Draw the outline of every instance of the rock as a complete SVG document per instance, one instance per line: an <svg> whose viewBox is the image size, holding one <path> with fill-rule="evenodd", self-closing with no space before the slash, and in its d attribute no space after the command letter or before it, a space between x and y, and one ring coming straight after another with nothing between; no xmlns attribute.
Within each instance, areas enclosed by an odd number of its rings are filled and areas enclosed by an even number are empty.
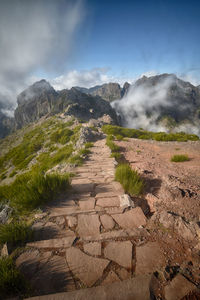
<svg viewBox="0 0 200 300"><path fill-rule="evenodd" d="M94 209L95 203L95 198L91 197L90 198L86 199L88 198L79 201L79 205L80 209L85 210L90 210Z"/></svg>
<svg viewBox="0 0 200 300"><path fill-rule="evenodd" d="M37 271L39 255L40 255L38 250L30 250L21 254L16 260L16 265L22 272L27 278L31 278L35 273Z"/></svg>
<svg viewBox="0 0 200 300"><path fill-rule="evenodd" d="M30 243L27 243L28 248L29 247L45 249L45 248L49 249L53 248L57 249L61 249L71 247L73 243L76 238L75 234L72 236L71 236L63 238L54 239L38 241Z"/></svg>
<svg viewBox="0 0 200 300"><path fill-rule="evenodd" d="M142 211L140 207L136 207L122 214L116 214L112 215L113 219L119 224L119 226L125 229L131 229L146 225L146 218Z"/></svg>
<svg viewBox="0 0 200 300"><path fill-rule="evenodd" d="M72 216L67 216L68 226L71 228L77 225L77 218Z"/></svg>
<svg viewBox="0 0 200 300"><path fill-rule="evenodd" d="M62 216L58 216L60 217L56 217L56 224L61 225L61 226L65 224L65 218Z"/></svg>
<svg viewBox="0 0 200 300"><path fill-rule="evenodd" d="M126 241L122 242L109 242L108 245L105 246L104 251L104 257L105 257L117 263L121 266L125 268L130 269L132 268L132 243L129 241Z"/></svg>
<svg viewBox="0 0 200 300"><path fill-rule="evenodd" d="M101 243L96 242L92 242L87 244L86 245L85 243L83 247L85 252L89 253L91 255L96 256L100 256L101 254Z"/></svg>
<svg viewBox="0 0 200 300"><path fill-rule="evenodd" d="M0 222L1 224L5 224L7 222L12 211L12 207L11 209L8 205L4 205L2 210L2 208L0 208L1 209L0 214Z"/></svg>
<svg viewBox="0 0 200 300"><path fill-rule="evenodd" d="M120 202L120 207L134 207L134 203L131 199L129 195L125 194L119 196Z"/></svg>
<svg viewBox="0 0 200 300"><path fill-rule="evenodd" d="M84 289L85 288L71 292L65 293L59 293L51 295L41 296L32 298L29 300L66 300L64 299L71 300L86 300L84 299L91 300L131 300L150 300L149 283L152 276L146 275L144 276L138 276L131 279L119 282L115 282L111 284Z"/></svg>
<svg viewBox="0 0 200 300"><path fill-rule="evenodd" d="M96 258L89 256L85 254L80 250L76 248L73 247L66 250L66 259L70 269L74 274L77 277L87 286L90 287L99 279L100 279L102 275L104 270L107 266L109 263L109 261L105 259Z"/></svg>
<svg viewBox="0 0 200 300"><path fill-rule="evenodd" d="M78 215L78 222L77 231L80 237L90 236L94 236L99 234L100 232L100 223L98 215L87 215L83 214L85 215Z"/></svg>
<svg viewBox="0 0 200 300"><path fill-rule="evenodd" d="M149 194L146 194L145 199L146 199L150 209L150 212L155 212L156 210L154 204L155 206L155 204L159 199L152 194L151 193L147 193Z"/></svg>
<svg viewBox="0 0 200 300"><path fill-rule="evenodd" d="M118 277L114 271L110 271L107 276L103 281L101 284L101 285L105 285L110 284L117 281L120 281L119 277Z"/></svg>
<svg viewBox="0 0 200 300"><path fill-rule="evenodd" d="M190 282L183 276L180 274L178 274L165 288L165 296L166 300L180 300L190 292L196 289L196 286Z"/></svg>
<svg viewBox="0 0 200 300"><path fill-rule="evenodd" d="M100 220L103 226L106 230L111 230L115 227L115 223L112 217L108 215L104 214L105 215L100 216Z"/></svg>
<svg viewBox="0 0 200 300"><path fill-rule="evenodd" d="M7 248L7 243L5 243L2 248L1 251L1 256L8 256L9 255L8 246Z"/></svg>
<svg viewBox="0 0 200 300"><path fill-rule="evenodd" d="M34 215L35 219L42 219L46 217L47 215L47 213L38 213Z"/></svg>
<svg viewBox="0 0 200 300"><path fill-rule="evenodd" d="M136 248L136 269L135 271L137 275L141 274L145 274L152 273L157 270L160 270L165 264L165 258L160 248L160 245L156 242L148 242L147 244L137 247Z"/></svg>

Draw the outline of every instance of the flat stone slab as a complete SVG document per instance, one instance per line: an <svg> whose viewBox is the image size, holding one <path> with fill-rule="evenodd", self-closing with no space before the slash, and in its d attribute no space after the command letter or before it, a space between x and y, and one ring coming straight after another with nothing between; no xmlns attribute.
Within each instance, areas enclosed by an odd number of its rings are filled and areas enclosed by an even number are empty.
<svg viewBox="0 0 200 300"><path fill-rule="evenodd" d="M83 249L84 247L84 252L86 252L90 254L91 255L96 256L100 256L101 254L101 243L97 242L90 242L92 243L84 244Z"/></svg>
<svg viewBox="0 0 200 300"><path fill-rule="evenodd" d="M157 270L160 270L164 265L165 267L165 258L160 248L160 245L156 242L148 242L148 243L139 247L136 247L136 271L135 269L136 274L143 274L152 273Z"/></svg>
<svg viewBox="0 0 200 300"><path fill-rule="evenodd" d="M97 204L97 206L106 207L118 207L120 204L119 197L114 196L116 197L101 198L97 198L96 206Z"/></svg>
<svg viewBox="0 0 200 300"><path fill-rule="evenodd" d="M121 266L125 268L130 269L132 268L132 248L133 246L131 242L129 241L126 241L122 242L109 242L104 249L104 257L109 259L117 263Z"/></svg>
<svg viewBox="0 0 200 300"><path fill-rule="evenodd" d="M28 247L39 248L43 249L48 248L54 248L58 249L61 248L66 248L71 247L76 237L75 234L72 236L71 236L63 238L54 239L38 241L26 244Z"/></svg>
<svg viewBox="0 0 200 300"><path fill-rule="evenodd" d="M150 296L149 287L151 276L147 275L143 276L138 276L131 279L119 282L115 282L111 284L85 289L83 289L76 291L65 293L58 293L58 294L42 296L30 298L28 299L37 300L77 300L107 300L151 300Z"/></svg>
<svg viewBox="0 0 200 300"><path fill-rule="evenodd" d="M125 229L130 229L135 228L146 225L146 218L141 208L140 207L136 207L122 214L115 214L111 216L115 219L114 220L119 224L119 226Z"/></svg>
<svg viewBox="0 0 200 300"><path fill-rule="evenodd" d="M92 192L94 190L95 184L90 181L86 179L80 179L82 178L78 179L77 178L73 179L71 184L73 189L75 193L83 193Z"/></svg>
<svg viewBox="0 0 200 300"><path fill-rule="evenodd" d="M122 230L113 230L115 231L111 231L103 233L93 236L86 236L81 238L80 240L83 241L103 241L110 240L118 238L123 238L128 237L128 233L126 231Z"/></svg>
<svg viewBox="0 0 200 300"><path fill-rule="evenodd" d="M69 227L71 228L76 226L77 224L77 218L73 216L67 216L67 222Z"/></svg>
<svg viewBox="0 0 200 300"><path fill-rule="evenodd" d="M120 281L119 277L118 277L114 271L110 271L107 276L103 281L101 284L102 285L104 285L111 284L111 283Z"/></svg>
<svg viewBox="0 0 200 300"><path fill-rule="evenodd" d="M101 216L100 215L100 220L103 226L106 230L111 230L115 227L115 223L112 217L106 214L105 214Z"/></svg>
<svg viewBox="0 0 200 300"><path fill-rule="evenodd" d="M90 210L94 209L95 205L95 200L96 202L95 198L91 197L87 199L87 198L84 199L79 201L79 206L81 210Z"/></svg>
<svg viewBox="0 0 200 300"><path fill-rule="evenodd" d="M178 274L165 288L165 296L166 300L177 300L181 299L185 296L190 292L196 289L196 286L190 282L183 276L180 274Z"/></svg>
<svg viewBox="0 0 200 300"><path fill-rule="evenodd" d="M117 193L115 193L111 191L112 192L105 192L107 191L98 193L97 194L95 197L96 199L103 198L108 198L117 197L118 196Z"/></svg>
<svg viewBox="0 0 200 300"><path fill-rule="evenodd" d="M74 274L77 277L87 286L90 287L102 276L104 270L107 266L109 263L109 261L105 259L95 258L87 255L77 248L72 247L66 250L66 259L70 269Z"/></svg>
<svg viewBox="0 0 200 300"><path fill-rule="evenodd" d="M100 223L98 215L89 215L83 214L85 215L78 215L78 220L77 231L80 237L88 236L92 236L97 235L100 233Z"/></svg>
<svg viewBox="0 0 200 300"><path fill-rule="evenodd" d="M66 260L65 258L57 255L54 255L48 262L47 264L41 264L37 271L30 281L30 283L33 289L39 294L47 294L54 293L60 291L60 292L69 291L75 290L75 286L73 278L71 276L70 271L67 265Z"/></svg>
<svg viewBox="0 0 200 300"><path fill-rule="evenodd" d="M122 280L126 280L130 278L131 277L131 273L129 273L126 269L122 268L118 269L117 268L116 272L120 279Z"/></svg>

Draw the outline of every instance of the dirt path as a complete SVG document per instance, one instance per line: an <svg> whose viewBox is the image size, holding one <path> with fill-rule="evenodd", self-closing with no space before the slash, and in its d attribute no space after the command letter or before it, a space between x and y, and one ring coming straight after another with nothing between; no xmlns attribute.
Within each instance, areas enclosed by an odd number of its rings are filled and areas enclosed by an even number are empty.
<svg viewBox="0 0 200 300"><path fill-rule="evenodd" d="M150 299L150 292L158 296L163 295L162 284L152 273L162 270L169 264L166 252L166 245L162 246L157 241L154 234L147 230L148 220L140 207L136 205L124 192L120 184L114 181L115 160L110 157L110 150L105 144L105 139L95 142L88 159L82 167L75 168L76 176L72 181L72 191L70 195L55 202L49 207L46 213L36 215L37 220L34 224L37 240L26 245L31 247L19 256L16 263L25 275L29 279L34 290L34 295L45 295L62 292L75 291L70 293L44 297L44 299L79 299L133 299L140 300ZM180 299L190 291L197 287L181 275L175 284L170 285L170 281L165 291L167 295L166 299ZM178 293L181 298L173 298L175 292L182 285L184 285L184 291ZM43 299L43 297L37 297L33 299Z"/></svg>

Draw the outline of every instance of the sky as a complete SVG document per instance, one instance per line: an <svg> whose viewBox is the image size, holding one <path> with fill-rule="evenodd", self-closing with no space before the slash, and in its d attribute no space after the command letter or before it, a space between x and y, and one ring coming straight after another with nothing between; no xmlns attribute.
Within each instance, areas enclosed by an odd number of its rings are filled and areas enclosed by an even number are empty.
<svg viewBox="0 0 200 300"><path fill-rule="evenodd" d="M200 20L199 16L200 2L196 0L143 0L138 1L118 0L18 0L0 0L0 109L6 112L12 111L16 106L16 97L22 90L35 81L44 78L50 81L55 89L70 88L77 85L89 87L111 81L122 84L126 81L132 82L144 74L148 76L163 73L174 73L183 79L191 82L196 85L200 83L200 42L199 38Z"/></svg>

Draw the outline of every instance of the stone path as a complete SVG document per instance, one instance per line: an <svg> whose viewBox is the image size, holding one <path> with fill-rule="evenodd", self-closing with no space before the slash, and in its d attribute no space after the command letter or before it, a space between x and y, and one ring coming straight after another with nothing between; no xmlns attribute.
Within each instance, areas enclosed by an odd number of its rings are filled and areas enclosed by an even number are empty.
<svg viewBox="0 0 200 300"><path fill-rule="evenodd" d="M16 264L30 281L36 295L43 295L80 290L75 296L74 292L68 294L67 299L94 299L95 294L97 299L150 299L150 279L154 271L161 269L166 265L165 259L156 242L148 242L144 245L144 240L148 237L148 232L145 228L147 219L140 207L135 207L131 199L125 194L120 184L114 181L115 161L110 155L110 150L105 144L105 139L94 143L89 158L83 166L75 169L76 175L72 181L72 191L70 195L58 200L49 207L46 213L38 214L34 227L36 231L37 241L27 244L29 248L17 258ZM46 296L45 299L65 299L64 293L57 296ZM109 286L115 284L111 294ZM145 277L142 285L141 276ZM97 289L94 293L92 287ZM139 290L137 285L142 286ZM119 292L121 288L124 292Z"/></svg>

